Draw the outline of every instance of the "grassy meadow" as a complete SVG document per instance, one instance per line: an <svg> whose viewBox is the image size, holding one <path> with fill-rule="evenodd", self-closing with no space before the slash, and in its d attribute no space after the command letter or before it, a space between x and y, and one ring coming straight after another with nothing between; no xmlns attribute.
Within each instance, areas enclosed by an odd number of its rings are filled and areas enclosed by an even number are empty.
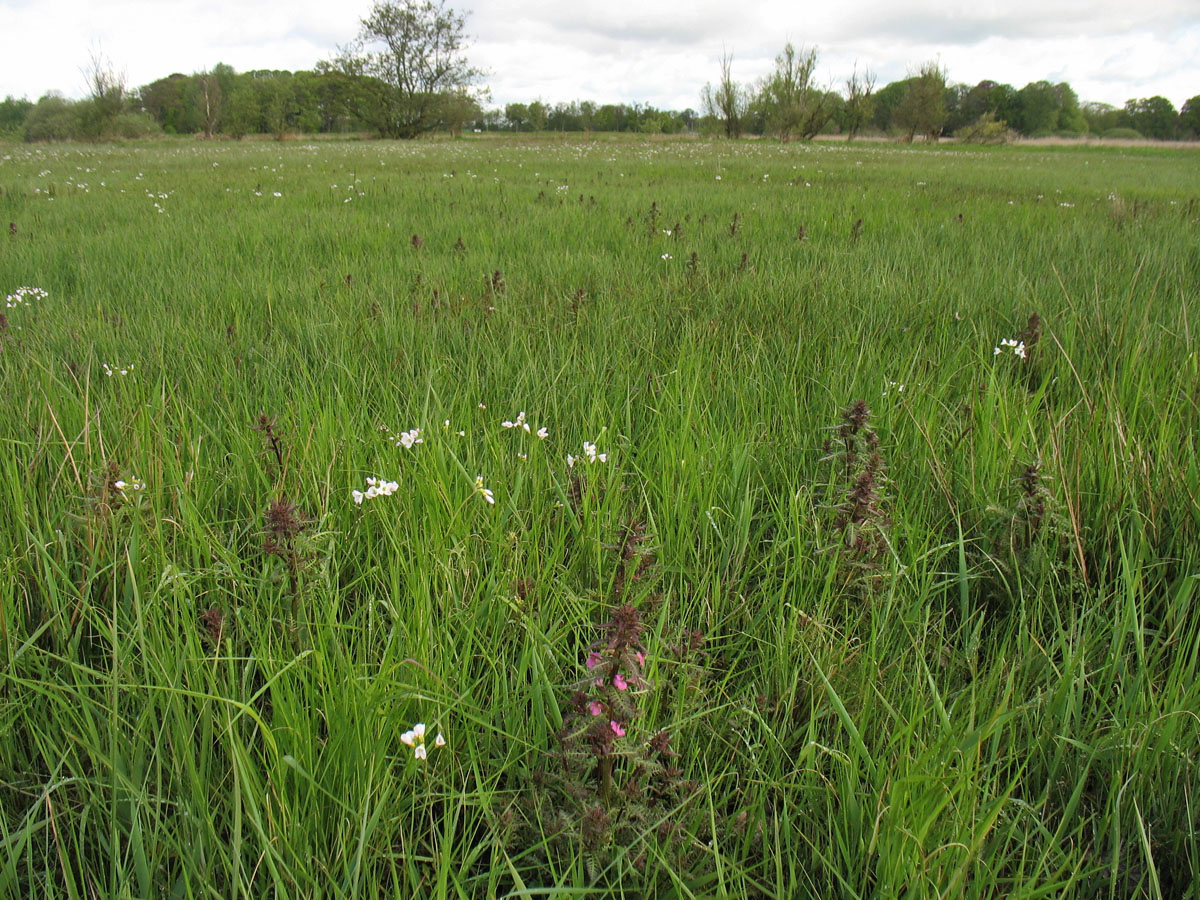
<svg viewBox="0 0 1200 900"><path fill-rule="evenodd" d="M0 897L135 898L347 897L1200 898L1200 356L1200 154L1183 148L961 147L466 138L460 141L0 146L0 682Z"/></svg>

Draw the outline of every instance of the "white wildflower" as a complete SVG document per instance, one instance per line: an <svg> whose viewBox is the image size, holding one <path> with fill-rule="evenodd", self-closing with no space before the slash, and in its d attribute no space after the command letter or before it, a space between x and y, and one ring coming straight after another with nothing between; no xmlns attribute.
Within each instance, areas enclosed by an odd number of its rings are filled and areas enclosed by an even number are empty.
<svg viewBox="0 0 1200 900"><path fill-rule="evenodd" d="M479 494L490 506L495 504L494 492L491 489L484 487L482 475L478 475L475 480L474 493Z"/></svg>

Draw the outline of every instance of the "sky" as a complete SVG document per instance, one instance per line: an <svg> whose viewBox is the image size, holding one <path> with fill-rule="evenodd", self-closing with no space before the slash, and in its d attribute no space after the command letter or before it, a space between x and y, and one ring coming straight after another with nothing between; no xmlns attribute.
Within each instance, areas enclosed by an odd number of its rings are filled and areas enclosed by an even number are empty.
<svg viewBox="0 0 1200 900"><path fill-rule="evenodd" d="M667 109L699 108L703 84L718 79L721 54L731 53L733 78L750 83L765 75L785 43L818 49L818 82L838 90L855 68L871 70L879 87L912 73L926 60L940 61L951 81L972 84L987 78L1020 87L1033 80L1068 81L1082 100L1122 105L1127 99L1163 95L1177 107L1200 93L1200 0L904 0L841 0L819 4L783 0L497 0L448 0L447 6L468 14L469 62L488 72L489 107L534 100L644 103ZM308 69L353 40L373 0L9 0L0 0L0 95L35 98L52 90L73 98L87 94L85 71L93 57L107 61L131 89L175 72L192 73L223 62L237 69Z"/></svg>

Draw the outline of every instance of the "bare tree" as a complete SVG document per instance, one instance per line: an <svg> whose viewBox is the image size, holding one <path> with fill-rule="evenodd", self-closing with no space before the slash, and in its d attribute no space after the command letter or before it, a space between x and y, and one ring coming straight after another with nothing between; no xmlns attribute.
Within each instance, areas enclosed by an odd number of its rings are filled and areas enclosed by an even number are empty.
<svg viewBox="0 0 1200 900"><path fill-rule="evenodd" d="M219 126L223 109L223 99L220 81L216 70L199 73L196 78L200 94L199 99L202 105L201 117L205 138L212 138Z"/></svg>
<svg viewBox="0 0 1200 900"><path fill-rule="evenodd" d="M117 72L108 58L100 50L93 50L90 54L90 61L84 72L89 88L88 106L84 111L84 130L89 137L98 138L111 134L116 118L124 109L126 94L126 77L124 72Z"/></svg>
<svg viewBox="0 0 1200 900"><path fill-rule="evenodd" d="M846 82L846 100L844 108L844 123L848 141L852 141L866 121L870 118L872 97L875 85L875 75L866 69L860 78L856 67Z"/></svg>
<svg viewBox="0 0 1200 900"><path fill-rule="evenodd" d="M723 53L721 59L721 79L719 85L714 89L711 83L706 84L702 92L702 102L705 115L712 117L721 123L728 138L733 139L740 137L744 118L748 108L749 98L746 89L733 80L731 73L732 54Z"/></svg>

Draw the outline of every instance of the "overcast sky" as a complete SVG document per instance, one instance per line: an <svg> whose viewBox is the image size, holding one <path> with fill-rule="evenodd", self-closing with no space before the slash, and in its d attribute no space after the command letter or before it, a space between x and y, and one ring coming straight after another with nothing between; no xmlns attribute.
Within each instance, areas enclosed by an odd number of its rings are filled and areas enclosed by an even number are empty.
<svg viewBox="0 0 1200 900"><path fill-rule="evenodd" d="M939 58L952 81L972 84L987 78L1019 86L1041 79L1070 82L1081 99L1122 105L1128 98L1164 95L1177 106L1200 93L1200 0L1061 0L837 0L818 4L781 0L521 0L450 0L451 7L469 12L470 62L490 72L491 106L537 99L648 103L661 108L698 108L701 87L717 77L721 52L732 52L734 78L750 82L769 71L772 59L787 41L819 48L819 80L839 89L856 64L875 73L879 87L913 71L922 61ZM308 69L354 38L370 0L0 0L0 94L35 98L53 89L74 98L86 93L83 71L93 53L103 54L134 88L174 72L192 73L223 61L238 69Z"/></svg>

